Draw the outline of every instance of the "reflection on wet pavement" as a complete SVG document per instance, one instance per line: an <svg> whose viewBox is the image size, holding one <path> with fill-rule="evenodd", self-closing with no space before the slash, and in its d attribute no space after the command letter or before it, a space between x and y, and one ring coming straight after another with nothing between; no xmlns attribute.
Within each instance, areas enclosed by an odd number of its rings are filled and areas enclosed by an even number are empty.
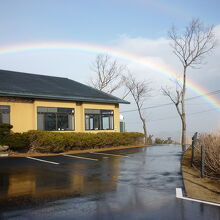
<svg viewBox="0 0 220 220"><path fill-rule="evenodd" d="M72 164L67 164L61 168L54 167L52 172L47 166L43 166L40 168L22 168L16 169L16 163L14 167L6 172L6 170L1 173L0 180L0 205L6 208L8 205L12 206L13 202L17 205L21 201L25 199L28 203L40 200L49 200L55 198L70 196L72 197L76 196L80 196L93 193L100 193L115 189L119 171L119 166L120 158L115 158L107 163L88 163L79 161Z"/></svg>
<svg viewBox="0 0 220 220"><path fill-rule="evenodd" d="M151 147L135 148L123 150L117 150L108 151L109 154L126 155L130 157L118 157L110 156L103 160L103 155L94 155L93 157L100 159L99 161L89 161L70 158L66 158L62 156L48 157L43 157L45 159L61 163L62 164L57 166L31 161L25 158L2 158L0 161L0 207L1 213L0 218L7 219L37 219L41 218L52 219L220 219L220 209L206 205L187 201L180 200L175 198L175 188L182 187L182 180L180 170L181 147L177 146L156 146ZM89 157L89 153L84 156Z"/></svg>

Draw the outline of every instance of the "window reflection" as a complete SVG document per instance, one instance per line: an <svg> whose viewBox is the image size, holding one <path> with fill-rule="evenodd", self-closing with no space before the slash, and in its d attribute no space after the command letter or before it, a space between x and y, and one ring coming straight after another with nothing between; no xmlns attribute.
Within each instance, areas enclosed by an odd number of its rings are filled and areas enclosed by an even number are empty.
<svg viewBox="0 0 220 220"><path fill-rule="evenodd" d="M8 106L0 105L0 123L4 123L9 124L10 122L10 106Z"/></svg>
<svg viewBox="0 0 220 220"><path fill-rule="evenodd" d="M108 110L90 109L85 109L85 124L86 130L113 130L114 128L114 122L113 124L114 118L114 114L113 110Z"/></svg>
<svg viewBox="0 0 220 220"><path fill-rule="evenodd" d="M42 130L53 131L57 130L60 131L70 130L74 130L74 126L73 122L74 116L74 109L70 108L63 108L45 107L38 107L38 119L37 117L38 130Z"/></svg>
<svg viewBox="0 0 220 220"><path fill-rule="evenodd" d="M7 206L7 202L12 202L14 201L17 206L19 198L23 201L24 196L31 201L38 199L56 199L60 197L67 196L76 196L83 195L100 192L115 190L117 185L117 179L119 174L119 170L120 158L114 158L107 166L104 164L98 164L105 167L99 169L102 171L98 176L93 174L91 164L81 163L75 163L70 165L72 169L66 169L61 172L57 172L56 169L53 172L46 167L36 168L21 168L10 170L4 170L4 174L0 172L0 202L6 206Z"/></svg>

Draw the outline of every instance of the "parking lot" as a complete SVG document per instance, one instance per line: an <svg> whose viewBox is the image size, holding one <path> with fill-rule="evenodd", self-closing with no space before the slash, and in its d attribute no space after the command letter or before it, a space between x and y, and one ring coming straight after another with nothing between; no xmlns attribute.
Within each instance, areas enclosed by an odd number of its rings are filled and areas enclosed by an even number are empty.
<svg viewBox="0 0 220 220"><path fill-rule="evenodd" d="M180 169L181 146L159 146L135 148L78 154L62 154L55 156L4 158L0 158L0 219L39 219L41 218L50 219L148 219L220 219L220 209L209 205L176 199L175 190L178 187L183 187Z"/></svg>

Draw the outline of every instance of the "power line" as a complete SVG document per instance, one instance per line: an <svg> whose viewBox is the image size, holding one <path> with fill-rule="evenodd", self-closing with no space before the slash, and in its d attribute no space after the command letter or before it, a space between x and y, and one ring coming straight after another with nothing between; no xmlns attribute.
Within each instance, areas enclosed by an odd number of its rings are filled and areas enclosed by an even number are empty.
<svg viewBox="0 0 220 220"><path fill-rule="evenodd" d="M194 116L198 116L196 115L204 113L218 110L218 108L213 108L211 109L202 111L194 112L186 115L188 116L186 117L190 116L190 117ZM164 118L154 120L150 120L147 122L152 122L164 120L170 119L179 118L177 115L176 117L172 117Z"/></svg>
<svg viewBox="0 0 220 220"><path fill-rule="evenodd" d="M200 98L204 97L204 95L208 96L218 94L220 93L220 90L216 90L211 92L210 92L203 95L196 96L189 98L185 99L185 101L189 101ZM152 106L148 107L142 108L143 110L155 108L158 108L166 106L173 105L173 104L174 103L170 102L168 103L157 105ZM123 111L120 113L124 113L137 111L137 109L133 109L131 110Z"/></svg>
<svg viewBox="0 0 220 220"><path fill-rule="evenodd" d="M186 115L188 116L186 117L191 116L189 117L196 116L199 114L200 114L213 111L218 110L218 108L214 108L210 109L202 111L194 112ZM170 117L163 118L152 120L148 120L148 122L153 122L165 120L170 119L180 118L177 116L174 116Z"/></svg>

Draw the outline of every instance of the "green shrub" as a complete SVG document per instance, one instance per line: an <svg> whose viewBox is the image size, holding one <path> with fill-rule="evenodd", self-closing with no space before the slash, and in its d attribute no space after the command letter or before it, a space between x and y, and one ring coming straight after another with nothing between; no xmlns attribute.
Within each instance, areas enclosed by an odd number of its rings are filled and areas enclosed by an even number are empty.
<svg viewBox="0 0 220 220"><path fill-rule="evenodd" d="M7 141L5 140L7 136L11 133L11 129L14 127L12 125L8 124L1 123L0 126L0 145L6 144L5 142Z"/></svg>
<svg viewBox="0 0 220 220"><path fill-rule="evenodd" d="M13 127L12 125L3 123L0 123L0 135L3 136L10 134L10 132Z"/></svg>
<svg viewBox="0 0 220 220"><path fill-rule="evenodd" d="M159 138L155 138L154 144L173 144L176 142L172 140L171 137L169 137L165 140Z"/></svg>
<svg viewBox="0 0 220 220"><path fill-rule="evenodd" d="M117 133L113 132L109 133L105 132L96 133L68 132L59 132L37 131L31 131L27 132L28 142L30 146L32 151L42 152L46 153L47 152L57 153L58 152L63 152L69 150L97 148L124 145L129 145L143 143L143 139L144 135L142 133L130 132Z"/></svg>
<svg viewBox="0 0 220 220"><path fill-rule="evenodd" d="M52 153L65 152L63 151L82 149L100 148L116 146L123 145L130 145L143 143L144 136L142 133L132 132L125 132L121 133L111 132L90 133L82 132L60 132L38 131L31 131L23 133L8 133L4 137L4 144L8 145L12 150L18 151L29 150L37 152L47 153L51 152Z"/></svg>
<svg viewBox="0 0 220 220"><path fill-rule="evenodd" d="M2 124L4 123L0 124L0 145L6 145L10 147L8 148L15 150L23 148L27 148L28 144L27 133L15 133L11 132L11 130L13 127L12 125L8 124Z"/></svg>
<svg viewBox="0 0 220 220"><path fill-rule="evenodd" d="M11 134L5 137L5 141L6 145L8 145L10 149L17 151L27 149L29 144L28 141L28 134L26 133L11 133Z"/></svg>
<svg viewBox="0 0 220 220"><path fill-rule="evenodd" d="M11 132L11 128L12 130L13 126L9 124L0 123L0 145L7 145L7 138L10 134Z"/></svg>

